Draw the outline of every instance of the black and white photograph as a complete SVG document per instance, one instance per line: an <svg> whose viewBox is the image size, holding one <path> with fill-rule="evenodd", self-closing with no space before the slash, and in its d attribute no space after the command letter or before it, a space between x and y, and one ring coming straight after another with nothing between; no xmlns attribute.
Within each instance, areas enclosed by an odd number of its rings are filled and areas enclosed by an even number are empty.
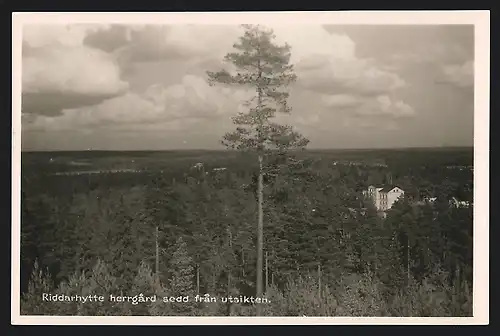
<svg viewBox="0 0 500 336"><path fill-rule="evenodd" d="M456 324L478 322L488 324L489 131L489 11L427 13L423 11L400 13L219 13L147 14L37 13L13 15L13 210L12 234L13 324L22 324L30 319L81 317L128 318L136 324L154 323L163 317L220 317L223 324L243 318L249 323L268 323L258 318L295 317L300 325L338 318L363 318L384 317L397 324L398 318L443 318Z"/></svg>

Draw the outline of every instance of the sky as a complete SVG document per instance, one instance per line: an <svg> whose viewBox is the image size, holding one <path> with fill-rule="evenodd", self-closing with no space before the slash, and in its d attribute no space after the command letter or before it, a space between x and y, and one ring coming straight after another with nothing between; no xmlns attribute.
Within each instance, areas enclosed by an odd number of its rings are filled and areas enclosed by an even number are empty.
<svg viewBox="0 0 500 336"><path fill-rule="evenodd" d="M245 110L243 103L250 95L243 87L208 86L206 71L216 71L224 67L223 58L244 30L238 25L123 25L88 24L58 25L42 24L23 26L22 66L22 150L83 150L88 149L121 150L222 149L220 141L224 133L235 129L230 117ZM290 89L291 115L277 117L277 121L291 125L310 140L309 148L368 148L473 146L474 96L474 29L472 25L301 25L268 27L274 30L277 45L287 43L291 46L291 60L298 78Z"/></svg>

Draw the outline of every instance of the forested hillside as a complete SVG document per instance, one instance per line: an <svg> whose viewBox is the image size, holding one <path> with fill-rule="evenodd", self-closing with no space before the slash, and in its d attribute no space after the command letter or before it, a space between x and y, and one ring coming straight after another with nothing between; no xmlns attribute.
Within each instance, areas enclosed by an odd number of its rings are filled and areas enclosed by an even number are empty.
<svg viewBox="0 0 500 336"><path fill-rule="evenodd" d="M227 170L216 171L204 166L200 169L193 168L199 157L170 164L171 168L140 173L125 173L70 176L57 176L46 172L33 173L38 165L28 159L23 167L22 202L22 246L23 294L21 304L22 314L103 315L155 315L254 315L253 305L221 302L221 297L255 296L256 167L240 165L247 159L241 154L225 161ZM295 158L270 160L265 171L265 293L270 302L263 304L265 315L396 316L470 316L472 312L472 208L451 208L446 200L473 188L471 170L446 169L451 159L460 155L451 151L440 153L440 160L429 160L433 153L417 155L422 160L407 167L408 152L389 153L357 153L357 161L368 155L392 158L392 165L385 167L331 163L344 159L354 160L350 153L331 154L298 153ZM166 304L83 303L79 304L42 302L42 292L89 295L98 294L172 296L206 294L219 298L218 303ZM406 198L394 206L383 221L360 193L367 185L384 183L390 170L394 183L409 191ZM416 206L413 202L423 195L438 196L436 203ZM472 151L459 154L470 158ZM462 160L461 165L471 164L466 160ZM134 161L142 162L137 154ZM41 154L23 154L33 157Z"/></svg>

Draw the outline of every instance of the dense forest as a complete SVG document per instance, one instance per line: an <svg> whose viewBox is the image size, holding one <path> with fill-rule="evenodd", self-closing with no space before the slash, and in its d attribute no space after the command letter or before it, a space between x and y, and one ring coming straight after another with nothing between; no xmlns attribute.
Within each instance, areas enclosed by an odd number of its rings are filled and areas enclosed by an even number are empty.
<svg viewBox="0 0 500 336"><path fill-rule="evenodd" d="M135 173L105 173L86 175L55 175L63 162L69 162L70 153L23 153L22 210L22 314L89 315L255 315L253 304L221 301L226 297L255 296L256 220L256 170L247 154L216 152L205 153L206 165L193 167L204 158L192 153L83 153L72 153L73 160L87 161L102 169L111 162L133 162L135 166L163 160L164 166ZM265 269L264 286L267 303L262 303L265 315L392 316L472 316L472 207L459 208L451 206L448 201L451 197L472 201L472 170L464 167L472 166L472 149L462 150L326 151L307 151L271 159L265 168ZM73 295L127 295L190 296L192 303L84 303L48 302L42 300L42 293ZM360 192L371 184L384 184L389 175L394 183L406 191L405 198L397 202L383 220ZM207 293L219 300L209 303L193 302L194 295ZM438 197L435 203L417 203L426 196ZM386 164L372 164L374 158ZM59 158L57 163L48 161L52 157Z"/></svg>

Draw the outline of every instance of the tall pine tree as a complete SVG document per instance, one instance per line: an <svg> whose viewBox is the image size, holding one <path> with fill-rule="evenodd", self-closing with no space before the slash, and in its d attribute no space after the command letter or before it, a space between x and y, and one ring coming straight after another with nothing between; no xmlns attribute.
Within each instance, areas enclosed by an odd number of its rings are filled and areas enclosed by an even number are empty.
<svg viewBox="0 0 500 336"><path fill-rule="evenodd" d="M255 92L254 97L246 102L250 110L246 113L240 113L233 118L233 122L237 125L236 131L225 134L222 143L231 149L255 152L259 163L258 186L257 264L256 296L262 298L263 290L263 202L263 177L265 156L271 151L285 151L290 148L296 147L303 148L310 142L289 126L281 125L272 121L277 112L290 113L291 109L286 102L290 94L285 90L287 86L297 80L290 61L290 46L286 44L281 46L274 43L275 36L272 30L256 25L243 25L245 32L233 46L237 50L227 54L224 59L235 67L237 73L231 73L226 70L221 70L217 72L207 72L210 84L240 85L253 88ZM257 305L257 316L263 311Z"/></svg>

